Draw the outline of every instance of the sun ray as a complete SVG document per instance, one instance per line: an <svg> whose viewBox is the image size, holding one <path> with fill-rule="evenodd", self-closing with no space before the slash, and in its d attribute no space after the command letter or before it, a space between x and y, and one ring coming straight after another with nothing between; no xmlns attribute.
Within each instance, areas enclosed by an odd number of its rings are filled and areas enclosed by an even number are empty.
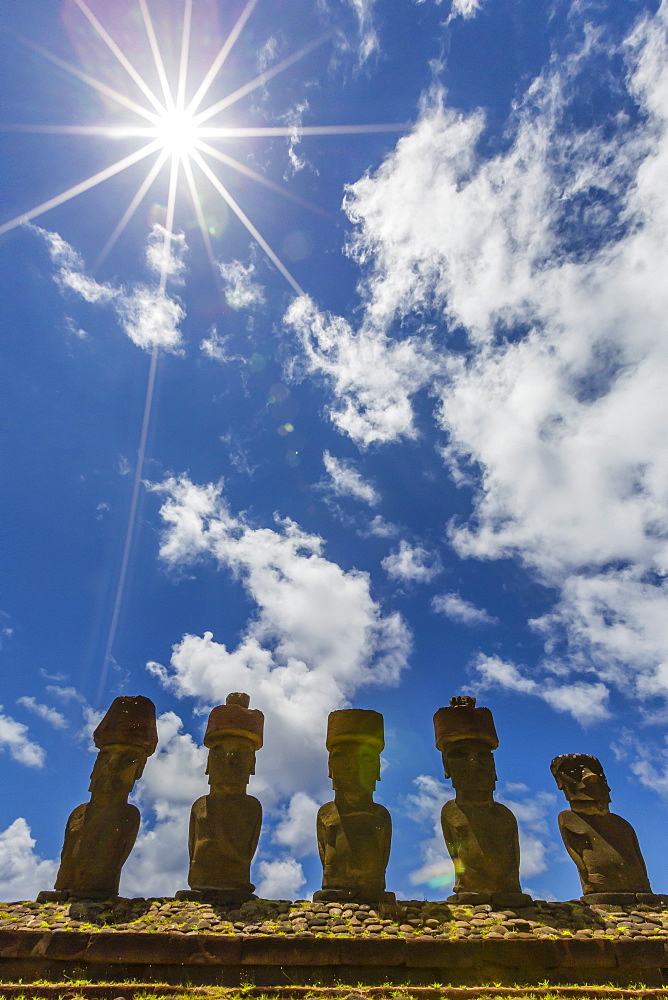
<svg viewBox="0 0 668 1000"><path fill-rule="evenodd" d="M204 214L200 196L196 184L191 164L190 157L186 157L183 161L184 171L190 192L191 198L207 252L215 276L217 277L217 271L215 258L206 221Z"/></svg>
<svg viewBox="0 0 668 1000"><path fill-rule="evenodd" d="M412 128L411 123L398 123L316 126L277 126L239 127L235 126L215 128L198 129L198 133L207 138L249 138L269 136L315 136L361 134L375 134L405 132Z"/></svg>
<svg viewBox="0 0 668 1000"><path fill-rule="evenodd" d="M232 157L216 149L205 142L199 141L196 149L206 153L211 157L245 175L269 189L310 210L323 216L330 215L326 211L314 203L295 195L288 189L274 182Z"/></svg>
<svg viewBox="0 0 668 1000"><path fill-rule="evenodd" d="M0 132L15 132L35 134L57 134L84 135L114 139L118 139L134 137L151 137L155 135L156 127L110 126L57 125L21 125L9 124L0 126Z"/></svg>
<svg viewBox="0 0 668 1000"><path fill-rule="evenodd" d="M161 144L156 140L78 184L73 186L64 192L21 214L0 226L0 236L5 233L72 199L135 164L159 149Z"/></svg>
<svg viewBox="0 0 668 1000"><path fill-rule="evenodd" d="M303 290L280 259L245 214L238 204L206 163L198 152L194 150L192 157L217 191L224 199L250 233L294 290L300 295L304 294Z"/></svg>
<svg viewBox="0 0 668 1000"><path fill-rule="evenodd" d="M330 35L323 35L275 65L270 69L265 71L218 102L195 116L194 121L195 125L199 126L221 111L227 108L298 61L325 41Z"/></svg>
<svg viewBox="0 0 668 1000"><path fill-rule="evenodd" d="M188 70L192 16L192 8L193 0L185 0L181 49L177 89L176 108L181 113L185 108L185 98Z"/></svg>
<svg viewBox="0 0 668 1000"><path fill-rule="evenodd" d="M72 0L77 6L95 29L100 37L116 57L119 62L141 90L159 114L164 114L164 108L143 78L87 5L84 0Z"/></svg>
<svg viewBox="0 0 668 1000"><path fill-rule="evenodd" d="M93 271L97 270L109 253L126 227L141 202L146 195L169 156L169 152L163 149L145 177L116 227L100 252L93 266Z"/></svg>
<svg viewBox="0 0 668 1000"><path fill-rule="evenodd" d="M234 45L254 8L258 0L249 0L217 55L186 110L187 114L194 114L208 91Z"/></svg>
<svg viewBox="0 0 668 1000"><path fill-rule="evenodd" d="M151 16L147 5L146 0L138 0L154 61L165 100L165 107L169 110L173 110L174 106L174 101L164 65Z"/></svg>
<svg viewBox="0 0 668 1000"><path fill-rule="evenodd" d="M125 588L136 519L140 487L142 482L147 439L151 416L159 351L155 344L151 353L145 400L130 508L118 580L108 635L103 657L98 688L98 701L103 697L109 665L112 659L112 652L115 642Z"/></svg>
<svg viewBox="0 0 668 1000"><path fill-rule="evenodd" d="M155 114L125 95L98 80L47 50L38 44L24 37L15 31L14 36L22 43L74 77L79 79L110 99L152 122L157 120Z"/></svg>

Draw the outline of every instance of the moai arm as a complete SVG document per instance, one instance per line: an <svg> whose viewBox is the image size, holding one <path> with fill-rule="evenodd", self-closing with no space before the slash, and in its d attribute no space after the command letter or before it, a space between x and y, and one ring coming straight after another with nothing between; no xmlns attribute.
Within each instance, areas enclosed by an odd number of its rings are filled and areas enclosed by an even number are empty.
<svg viewBox="0 0 668 1000"><path fill-rule="evenodd" d="M585 834L579 833L572 829L569 823L569 819L571 815L570 811L566 811L559 814L558 823L564 845L571 859L575 864L578 870L582 882L584 887L587 874L584 858L584 853L591 845L589 837Z"/></svg>

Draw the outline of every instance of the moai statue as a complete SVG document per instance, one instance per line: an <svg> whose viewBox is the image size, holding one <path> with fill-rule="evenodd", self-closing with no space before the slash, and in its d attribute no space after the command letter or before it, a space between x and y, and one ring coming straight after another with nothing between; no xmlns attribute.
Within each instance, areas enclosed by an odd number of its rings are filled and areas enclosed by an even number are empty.
<svg viewBox="0 0 668 1000"><path fill-rule="evenodd" d="M211 792L195 801L191 811L189 837L190 865L188 879L191 889L176 893L178 899L206 899L220 903L238 905L252 898L255 886L250 882L250 866L257 847L262 821L262 807L257 799L246 793L250 775L255 774L255 753L263 744L264 714L258 710L249 709L250 698L246 693L231 693L224 704L214 708L209 716L204 742L209 749L207 768Z"/></svg>
<svg viewBox="0 0 668 1000"><path fill-rule="evenodd" d="M476 698L463 696L452 698L449 707L440 708L434 715L436 746L442 753L445 777L451 778L456 798L445 803L441 815L443 835L455 869L454 893L447 901L473 905L489 903L498 908L526 906L532 902L530 895L522 893L519 880L519 843L517 822L511 811L493 798L497 778L492 751L498 747L498 739L492 715L488 708L475 708Z"/></svg>
<svg viewBox="0 0 668 1000"><path fill-rule="evenodd" d="M568 754L556 757L551 764L551 770L558 786L566 796L570 809L561 812L558 819L560 831L567 851L577 867L583 891L583 901L591 903L607 903L619 905L658 901L659 897L652 894L644 861L634 829L626 820L610 811L610 790L601 763L596 757L585 754Z"/></svg>
<svg viewBox="0 0 668 1000"><path fill-rule="evenodd" d="M395 894L385 890L385 874L390 852L392 826L389 811L372 800L375 786L380 779L380 754L384 746L383 715L371 710L348 709L329 713L326 745L329 752L329 773L335 794L334 801L324 804L317 814L317 840L323 871L322 891L314 892L314 901L353 901L373 904L395 902Z"/></svg>
<svg viewBox="0 0 668 1000"><path fill-rule="evenodd" d="M148 757L155 751L158 742L154 704L146 697L121 696L116 698L94 732L93 739L99 751L91 776L90 787L91 801L77 807L71 814L67 822L60 866L53 891L39 892L38 901L59 901L71 899L105 899L117 896L122 868L134 845L140 825L139 809L127 801L136 781L141 777Z"/></svg>

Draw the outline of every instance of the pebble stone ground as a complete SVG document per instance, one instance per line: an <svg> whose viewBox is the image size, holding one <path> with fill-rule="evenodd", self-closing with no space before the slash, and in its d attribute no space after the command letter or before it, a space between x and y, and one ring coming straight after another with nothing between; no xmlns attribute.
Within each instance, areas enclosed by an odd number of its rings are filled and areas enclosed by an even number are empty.
<svg viewBox="0 0 668 1000"><path fill-rule="evenodd" d="M668 939L668 908L645 905L633 907L587 906L578 901L560 902L534 901L534 905L515 910L495 910L489 905L469 907L422 901L398 901L395 907L377 908L361 904L316 903L306 900L252 900L236 908L162 898L119 899L104 902L82 901L64 904L23 902L0 903L0 929L83 930L166 932L182 934L206 933L310 937L431 937L451 940L493 938L521 939L590 938L624 939L644 937Z"/></svg>

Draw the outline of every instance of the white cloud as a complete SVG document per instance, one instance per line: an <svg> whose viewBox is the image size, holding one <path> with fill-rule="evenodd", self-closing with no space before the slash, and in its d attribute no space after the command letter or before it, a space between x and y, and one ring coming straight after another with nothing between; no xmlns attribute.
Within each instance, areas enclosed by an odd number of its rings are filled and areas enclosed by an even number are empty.
<svg viewBox="0 0 668 1000"><path fill-rule="evenodd" d="M431 553L418 544L414 546L402 539L397 550L383 559L381 564L391 578L409 583L428 583L443 571L437 554Z"/></svg>
<svg viewBox="0 0 668 1000"><path fill-rule="evenodd" d="M51 694L63 701L67 702L72 701L77 701L83 703L85 700L81 694L72 686L65 687L58 685L47 685L46 690Z"/></svg>
<svg viewBox="0 0 668 1000"><path fill-rule="evenodd" d="M43 748L28 738L28 727L9 716L0 713L0 750L6 748L14 760L26 766L40 768L45 764L46 753Z"/></svg>
<svg viewBox="0 0 668 1000"><path fill-rule="evenodd" d="M380 168L349 187L345 207L355 229L349 251L365 270L360 290L364 307L357 332L342 318L320 313L308 299L297 299L285 317L304 344L307 371L325 377L332 395L330 419L362 446L416 435L413 396L422 389L439 396L436 420L445 437L443 454L457 483L475 483L472 517L450 525L451 540L460 556L481 559L515 558L560 595L551 614L543 617L548 675L554 648L561 647L560 670L574 673L573 685L541 684L555 708L574 710L582 675L595 667L600 686L588 686L591 717L605 718L609 683L640 699L668 693L668 630L662 613L668 569L668 459L664 429L668 424L668 284L665 280L668 215L664 181L668 167L668 3L664 0L655 15L644 13L621 49L602 29L582 26L582 44L568 57L553 58L514 110L503 151L485 159L479 149L486 122L482 113L456 114L436 89L426 96L414 131L402 138ZM612 107L601 127L573 127L572 105L590 85L592 71L609 90ZM434 329L462 329L469 340L465 352L434 351ZM458 13L473 13L473 4L460 3ZM624 109L635 102L640 113L631 115ZM618 95L627 87L625 107Z"/></svg>
<svg viewBox="0 0 668 1000"><path fill-rule="evenodd" d="M338 496L349 496L359 500L370 506L376 506L380 501L380 496L372 484L365 480L350 461L338 459L332 455L326 450L323 454L323 460L329 479L324 485L331 490Z"/></svg>
<svg viewBox="0 0 668 1000"><path fill-rule="evenodd" d="M68 725L67 721L62 713L41 703L38 703L34 697L30 696L23 696L17 699L17 704L21 705L41 718L57 729L65 729Z"/></svg>
<svg viewBox="0 0 668 1000"><path fill-rule="evenodd" d="M452 792L442 781L427 775L420 775L412 781L417 791L405 797L409 816L419 824L428 826L431 831L430 837L419 843L419 851L422 864L408 875L411 885L427 885L431 887L451 891L454 881L454 869L444 841L441 824L441 811L444 803L452 797Z"/></svg>
<svg viewBox="0 0 668 1000"><path fill-rule="evenodd" d="M432 600L432 609L437 612L442 613L455 622L472 627L497 623L498 619L487 612L461 597L458 593L452 592L435 596Z"/></svg>
<svg viewBox="0 0 668 1000"><path fill-rule="evenodd" d="M462 16L465 20L473 17L481 10L481 0L452 0L451 14L449 20L457 16Z"/></svg>
<svg viewBox="0 0 668 1000"><path fill-rule="evenodd" d="M481 677L481 689L496 685L506 690L540 697L557 711L569 713L583 725L601 721L610 717L610 712L607 706L610 691L603 683L595 682L577 681L571 684L560 684L548 679L540 682L524 676L514 664L502 660L498 657L480 654L474 664Z"/></svg>
<svg viewBox="0 0 668 1000"><path fill-rule="evenodd" d="M292 900L298 897L300 889L304 886L306 880L301 865L296 859L288 857L271 861L261 860L258 865L259 880L257 888L257 894L260 898L271 899L288 899Z"/></svg>
<svg viewBox="0 0 668 1000"><path fill-rule="evenodd" d="M229 511L218 486L211 484L199 487L183 477L152 488L165 496L161 514L166 526L159 551L164 563L177 568L209 556L239 579L258 609L235 649L213 640L213 634L187 635L174 646L170 666L148 663L148 668L176 695L194 697L204 707L222 702L230 690L245 690L251 694L254 705L266 714L265 745L253 785L269 808L299 790L314 796L320 790L327 772L324 742L327 713L347 704L362 685L392 685L398 683L410 649L410 635L399 614L384 614L371 595L368 574L353 569L347 572L323 556L323 539L306 533L290 519L278 520L276 529L254 527Z"/></svg>
<svg viewBox="0 0 668 1000"><path fill-rule="evenodd" d="M361 534L367 534L384 538L391 538L395 537L399 534L399 530L398 526L386 520L380 515L376 515L368 524L364 532L360 531Z"/></svg>
<svg viewBox="0 0 668 1000"><path fill-rule="evenodd" d="M214 327L210 330L208 338L203 339L200 343L200 349L205 356L220 363L226 363L243 360L242 356L230 354L227 348L230 338L229 336L222 336L218 334L217 329Z"/></svg>
<svg viewBox="0 0 668 1000"><path fill-rule="evenodd" d="M225 295L228 305L235 310L256 308L264 304L265 299L263 286L253 280L256 271L254 263L245 264L238 260L233 260L226 263L219 262L217 266L225 285Z"/></svg>
<svg viewBox="0 0 668 1000"><path fill-rule="evenodd" d="M187 246L184 233L169 234L165 228L158 224L154 224L147 244L146 255L147 265L163 280L168 279L173 282L182 284L185 270L185 256Z"/></svg>
<svg viewBox="0 0 668 1000"><path fill-rule="evenodd" d="M130 290L98 282L84 273L84 263L79 254L56 233L33 227L46 241L51 259L58 269L56 279L61 289L69 289L90 304L110 304L115 311L123 330L135 344L145 350L159 347L177 354L181 346L180 324L186 315L180 302L166 294L160 285L152 286L137 284ZM172 279L179 279L183 268L182 254L185 250L185 239L180 235L173 236L171 250L160 249L160 237L165 231L154 225L147 248L147 260L152 269L164 265Z"/></svg>
<svg viewBox="0 0 668 1000"><path fill-rule="evenodd" d="M135 846L122 872L120 892L125 895L173 895L176 890L187 887L188 864L188 829L191 805L198 797L208 793L206 770L207 750L195 743L190 735L183 733L181 719L172 712L167 712L157 718L159 742L157 752L148 759L143 776L137 784L133 798L142 813L142 826Z"/></svg>
<svg viewBox="0 0 668 1000"><path fill-rule="evenodd" d="M53 887L59 863L54 860L45 860L34 852L35 842L31 835L30 828L24 818L17 818L9 827L0 833L0 899L8 901L25 900L34 900L38 892Z"/></svg>
<svg viewBox="0 0 668 1000"><path fill-rule="evenodd" d="M292 795L288 805L281 815L274 829L272 837L273 841L283 847L289 848L296 854L300 856L317 852L316 825L317 812L321 803L305 793L300 791Z"/></svg>
<svg viewBox="0 0 668 1000"><path fill-rule="evenodd" d="M283 320L298 336L305 356L299 362L308 373L322 375L331 386L336 402L327 411L333 423L362 447L377 443L388 442L403 437L413 440L418 435L410 398L431 381L436 369L436 363L432 354L418 338L410 337L400 341L393 341L372 325L364 325L357 333L344 318L319 311L312 300L305 295L293 300Z"/></svg>

